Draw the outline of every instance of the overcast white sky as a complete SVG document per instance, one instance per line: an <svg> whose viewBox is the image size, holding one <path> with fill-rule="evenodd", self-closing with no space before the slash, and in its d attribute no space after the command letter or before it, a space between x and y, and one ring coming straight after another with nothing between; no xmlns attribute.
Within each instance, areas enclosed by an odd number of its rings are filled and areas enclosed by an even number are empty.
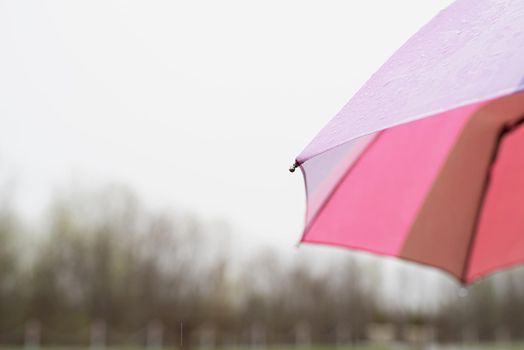
<svg viewBox="0 0 524 350"><path fill-rule="evenodd" d="M0 1L0 170L16 176L19 205L30 215L37 213L46 202L52 188L75 181L90 184L113 182L129 184L150 204L196 213L202 217L227 221L237 233L236 242L247 250L268 244L285 252L291 251L302 230L304 206L303 182L299 173L291 174L287 171L294 158L314 135L405 40L451 1L447 0L317 1L294 0L152 1L111 0L70 1Z"/></svg>

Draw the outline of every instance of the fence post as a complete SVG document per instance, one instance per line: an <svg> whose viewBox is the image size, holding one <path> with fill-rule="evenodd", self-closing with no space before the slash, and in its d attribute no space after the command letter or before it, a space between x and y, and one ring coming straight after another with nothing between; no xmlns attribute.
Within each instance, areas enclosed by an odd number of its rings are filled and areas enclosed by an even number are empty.
<svg viewBox="0 0 524 350"><path fill-rule="evenodd" d="M251 348L265 348L266 344L266 334L265 329L261 324L257 323L256 323L251 326L251 330L250 334L251 338Z"/></svg>
<svg viewBox="0 0 524 350"><path fill-rule="evenodd" d="M158 349L162 348L163 344L163 324L158 321L152 321L148 323L147 332L147 337L146 341L148 350L149 349Z"/></svg>
<svg viewBox="0 0 524 350"><path fill-rule="evenodd" d="M509 343L511 343L511 335L509 331L505 328L503 327L497 327L495 335L496 343L502 345L506 345Z"/></svg>
<svg viewBox="0 0 524 350"><path fill-rule="evenodd" d="M24 348L27 350L35 350L40 348L41 332L41 323L37 320L33 320L26 323L25 327L24 340Z"/></svg>
<svg viewBox="0 0 524 350"><path fill-rule="evenodd" d="M309 347L311 344L311 328L308 322L301 322L295 326L295 344L296 346L305 347Z"/></svg>
<svg viewBox="0 0 524 350"><path fill-rule="evenodd" d="M474 327L468 326L470 327L464 327L462 336L463 338L463 344L470 346L474 345L478 343L478 335L477 331Z"/></svg>
<svg viewBox="0 0 524 350"><path fill-rule="evenodd" d="M215 347L216 339L215 328L211 325L206 325L201 328L199 335L199 344L201 349L207 349L207 350L216 348Z"/></svg>
<svg viewBox="0 0 524 350"><path fill-rule="evenodd" d="M106 336L107 330L106 323L103 321L95 321L91 326L91 349L94 350L98 350L105 349L106 345Z"/></svg>
<svg viewBox="0 0 524 350"><path fill-rule="evenodd" d="M338 323L336 327L336 339L337 347L340 348L346 347L347 345L351 343L351 330L349 326L345 323Z"/></svg>

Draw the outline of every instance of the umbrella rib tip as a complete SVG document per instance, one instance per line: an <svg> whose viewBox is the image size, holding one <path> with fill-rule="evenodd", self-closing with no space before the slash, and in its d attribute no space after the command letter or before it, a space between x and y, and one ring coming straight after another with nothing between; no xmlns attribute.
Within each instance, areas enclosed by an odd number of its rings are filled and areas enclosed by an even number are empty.
<svg viewBox="0 0 524 350"><path fill-rule="evenodd" d="M298 162L295 162L289 169L289 170L291 173L295 172L296 168L299 166Z"/></svg>

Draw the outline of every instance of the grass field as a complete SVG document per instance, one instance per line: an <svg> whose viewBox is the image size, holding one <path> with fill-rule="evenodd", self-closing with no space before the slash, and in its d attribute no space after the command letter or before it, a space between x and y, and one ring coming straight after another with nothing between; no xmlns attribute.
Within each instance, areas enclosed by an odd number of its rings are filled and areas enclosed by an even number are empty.
<svg viewBox="0 0 524 350"><path fill-rule="evenodd" d="M288 347L274 347L263 349L266 350L346 350L478 350L524 350L524 345L515 345L472 345L466 346L458 345L438 346L419 348L420 347L389 346L377 345L355 346L331 347L320 347L298 348L290 346ZM59 346L53 347L28 348L24 347L4 347L0 346L0 350L84 350L165 350L175 350L176 348L170 347L158 348L136 347L107 347L103 349L99 348ZM219 350L252 350L254 348L246 347L244 348L216 349ZM194 350L204 350L202 349L194 348Z"/></svg>
<svg viewBox="0 0 524 350"><path fill-rule="evenodd" d="M280 347L258 348L243 347L229 348L217 348L214 350L255 350L253 349L262 350L410 350L409 348L405 348L376 346L330 347L316 347L302 348L289 346L291 347ZM170 347L158 348L136 347L107 347L103 349L101 348L79 347L58 346L54 347L27 348L23 347L4 347L0 346L0 350L69 350L67 349L76 350L149 350L178 350L178 348ZM524 350L524 348L507 348L512 350ZM207 349L193 348L193 350L209 350ZM497 350L502 350L506 348L493 348ZM492 348L487 348L485 350L492 350ZM438 350L440 349L433 349Z"/></svg>
<svg viewBox="0 0 524 350"><path fill-rule="evenodd" d="M214 350L302 350L524 350L524 344L484 344L480 345L457 345L433 346L422 348L403 346L375 346L371 345L357 346L317 346L305 347L283 346L274 346L266 348L259 347L255 348L246 346L247 347L217 348ZM78 347L59 346L55 347L28 348L22 347L4 347L0 346L0 350L35 350L39 349L44 350L66 350L70 349L75 350L141 350L147 349L150 350L178 350L173 347L157 348L137 347L108 347L104 348ZM208 349L200 349L195 346L194 350L210 350Z"/></svg>

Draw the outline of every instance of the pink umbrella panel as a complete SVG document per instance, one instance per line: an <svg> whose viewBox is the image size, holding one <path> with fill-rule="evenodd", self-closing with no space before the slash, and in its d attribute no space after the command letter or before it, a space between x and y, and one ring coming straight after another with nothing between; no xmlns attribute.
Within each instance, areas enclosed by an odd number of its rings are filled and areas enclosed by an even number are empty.
<svg viewBox="0 0 524 350"><path fill-rule="evenodd" d="M409 40L361 89L296 159L296 165L301 167L306 183L307 197L306 226L301 242L327 244L393 256L437 267L446 271L464 283L469 283L496 270L524 261L524 129L524 81L524 2L459 0L443 11Z"/></svg>

